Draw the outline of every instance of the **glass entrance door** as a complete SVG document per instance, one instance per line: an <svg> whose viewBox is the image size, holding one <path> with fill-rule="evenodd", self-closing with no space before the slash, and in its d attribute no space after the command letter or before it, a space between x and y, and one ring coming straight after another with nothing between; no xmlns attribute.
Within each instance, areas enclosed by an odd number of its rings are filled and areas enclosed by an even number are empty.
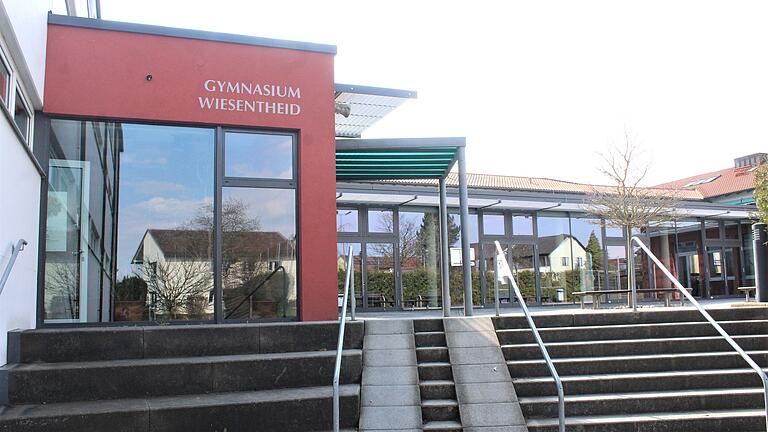
<svg viewBox="0 0 768 432"><path fill-rule="evenodd" d="M698 254L693 252L684 254L678 256L678 279L684 287L692 289L692 295L698 297L702 295L700 281L701 271Z"/></svg>
<svg viewBox="0 0 768 432"><path fill-rule="evenodd" d="M337 266L338 280L339 308L342 304L343 292L345 286L348 261L349 248L352 247L354 272L354 287L355 305L358 309L363 307L363 301L362 267L361 265L363 257L362 254L362 244L358 242L337 242Z"/></svg>

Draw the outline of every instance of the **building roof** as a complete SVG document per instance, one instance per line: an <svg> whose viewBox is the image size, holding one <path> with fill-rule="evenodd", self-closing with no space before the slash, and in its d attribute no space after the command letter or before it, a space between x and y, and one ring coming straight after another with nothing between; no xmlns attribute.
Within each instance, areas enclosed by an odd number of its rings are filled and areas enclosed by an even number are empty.
<svg viewBox="0 0 768 432"><path fill-rule="evenodd" d="M678 188L684 191L694 191L699 193L704 199L708 199L729 194L747 191L754 189L755 185L755 166L745 166L743 167L732 167L717 171L710 172L688 177L659 185L656 187L665 188Z"/></svg>
<svg viewBox="0 0 768 432"><path fill-rule="evenodd" d="M468 188L519 191L587 194L596 190L601 191L611 190L612 186L585 184L544 178L467 173ZM704 197L696 190L681 190L675 191L680 199L691 200L700 200ZM414 179L412 180L394 180L395 183L438 185L437 179ZM458 173L450 172L446 178L447 187L458 187ZM672 188L655 187L650 189L656 189L660 192L673 192Z"/></svg>
<svg viewBox="0 0 768 432"><path fill-rule="evenodd" d="M157 229L149 229L145 233L133 259L133 263L142 263L144 259L144 241L150 235L153 239L166 259L206 259L212 256L212 234L207 230ZM266 258L277 258L278 249L282 258L288 258L292 256L293 251L289 241L280 232L260 232L247 231L243 232L224 232L224 248L230 247L236 251L238 258L249 259L262 256ZM232 239L236 240L236 244L232 245Z"/></svg>
<svg viewBox="0 0 768 432"><path fill-rule="evenodd" d="M550 255L554 250L558 248L560 244L570 238L573 239L574 243L579 245L581 249L585 249L584 247L578 239L570 235L566 234L558 234L560 235L555 235L540 237L538 238L539 252L538 250L540 256L546 255Z"/></svg>

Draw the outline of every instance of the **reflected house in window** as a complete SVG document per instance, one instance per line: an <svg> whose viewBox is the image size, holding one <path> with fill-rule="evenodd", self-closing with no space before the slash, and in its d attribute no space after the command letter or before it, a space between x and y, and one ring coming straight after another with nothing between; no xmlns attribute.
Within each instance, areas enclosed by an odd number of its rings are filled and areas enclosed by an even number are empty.
<svg viewBox="0 0 768 432"><path fill-rule="evenodd" d="M569 270L581 268L584 264L591 261L590 255L578 239L570 235L553 235L539 238L539 262L540 272L552 272L557 273Z"/></svg>
<svg viewBox="0 0 768 432"><path fill-rule="evenodd" d="M203 230L169 229L149 229L145 233L132 261L133 269L147 284L149 308L161 317L172 319L210 319L213 313L213 276L211 262L212 233ZM232 312L229 318L242 319L280 316L296 300L295 291L289 289L291 272L281 270L295 268L296 258L294 241L277 232L244 231L225 233L227 247L223 252L221 275L224 294L224 313ZM277 277L269 277L274 272Z"/></svg>

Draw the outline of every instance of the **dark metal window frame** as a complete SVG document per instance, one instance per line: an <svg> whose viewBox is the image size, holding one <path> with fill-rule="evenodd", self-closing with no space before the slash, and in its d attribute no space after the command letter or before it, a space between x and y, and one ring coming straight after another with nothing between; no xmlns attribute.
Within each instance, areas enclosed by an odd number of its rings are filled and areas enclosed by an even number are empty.
<svg viewBox="0 0 768 432"><path fill-rule="evenodd" d="M37 111L31 119L34 130L34 157L39 163L42 176L40 187L39 237L38 260L36 328L109 327L133 326L138 325L149 326L166 324L153 321L105 321L74 323L45 323L45 252L47 208L48 176L50 150L51 120L65 120L83 122L96 122L130 124L153 126L186 127L212 130L214 134L214 176L213 181L215 230L214 235L214 254L212 258L215 298L213 320L170 321L170 325L229 324L248 322L249 320L224 320L220 277L214 276L220 273L221 241L221 193L224 186L290 189L294 190L294 202L297 252L299 243L299 222L300 218L299 191L298 185L300 176L298 169L299 153L299 132L295 130L287 130L268 128L229 127L213 124L182 123L134 120L124 120L98 117L49 115ZM292 136L293 140L292 152L293 178L289 180L224 178L224 132L287 135ZM296 290L297 294L296 307L297 313L296 317L288 318L262 319L257 322L279 322L301 320L301 303L302 297L300 279L301 257L296 253ZM117 180L113 186L113 197L116 211L119 205L119 189L120 167L117 162L113 174ZM112 247L112 266L114 271L117 260L116 254L117 242L114 240ZM112 227L114 232L118 230L119 212ZM102 310L100 320L105 316ZM112 310L108 315L111 319Z"/></svg>

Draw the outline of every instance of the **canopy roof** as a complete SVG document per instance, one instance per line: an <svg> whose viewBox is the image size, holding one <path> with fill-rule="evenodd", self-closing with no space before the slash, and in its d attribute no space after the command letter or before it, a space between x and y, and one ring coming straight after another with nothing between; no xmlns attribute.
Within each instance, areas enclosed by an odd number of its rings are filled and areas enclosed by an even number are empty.
<svg viewBox="0 0 768 432"><path fill-rule="evenodd" d="M335 102L348 105L352 108L349 117L336 113L335 118L336 137L351 138L359 138L364 131L409 99L417 98L417 94L413 91L353 85L343 84L335 84Z"/></svg>
<svg viewBox="0 0 768 432"><path fill-rule="evenodd" d="M336 139L336 180L430 179L439 179L445 177L457 161L459 149L465 146L465 138L452 137L446 138L366 139Z"/></svg>

